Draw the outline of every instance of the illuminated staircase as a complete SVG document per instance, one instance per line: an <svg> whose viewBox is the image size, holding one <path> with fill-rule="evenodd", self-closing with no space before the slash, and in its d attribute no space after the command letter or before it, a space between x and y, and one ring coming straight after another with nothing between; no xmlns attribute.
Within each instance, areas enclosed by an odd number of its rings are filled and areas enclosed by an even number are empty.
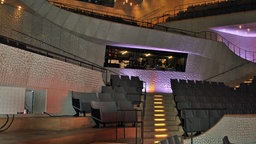
<svg viewBox="0 0 256 144"><path fill-rule="evenodd" d="M175 103L172 95L170 94L149 94L151 93L147 94L145 111L144 122L144 143L147 144L153 144L158 142L163 139L164 139L169 136L177 135L180 136L183 134L183 130L181 126L179 126L180 122L177 111L175 107Z"/></svg>

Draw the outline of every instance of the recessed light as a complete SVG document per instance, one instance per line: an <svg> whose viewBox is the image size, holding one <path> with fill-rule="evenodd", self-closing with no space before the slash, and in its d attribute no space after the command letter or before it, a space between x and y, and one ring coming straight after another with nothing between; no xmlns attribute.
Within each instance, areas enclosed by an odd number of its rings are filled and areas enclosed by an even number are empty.
<svg viewBox="0 0 256 144"><path fill-rule="evenodd" d="M23 8L20 6L18 6L18 10L21 10Z"/></svg>

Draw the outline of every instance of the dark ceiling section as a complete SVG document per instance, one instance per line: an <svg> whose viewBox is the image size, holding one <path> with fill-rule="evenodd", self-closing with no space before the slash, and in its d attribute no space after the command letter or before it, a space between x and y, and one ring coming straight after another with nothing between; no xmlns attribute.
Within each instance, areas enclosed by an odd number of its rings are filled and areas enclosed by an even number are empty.
<svg viewBox="0 0 256 144"><path fill-rule="evenodd" d="M114 0L81 0L82 2L86 2L96 4L110 7L114 7Z"/></svg>

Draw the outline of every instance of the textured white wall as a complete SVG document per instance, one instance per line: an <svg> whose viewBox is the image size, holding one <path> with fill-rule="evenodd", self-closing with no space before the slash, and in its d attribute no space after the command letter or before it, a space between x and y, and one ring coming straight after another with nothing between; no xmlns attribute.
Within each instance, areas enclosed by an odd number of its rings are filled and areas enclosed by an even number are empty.
<svg viewBox="0 0 256 144"><path fill-rule="evenodd" d="M129 44L147 46L181 51L189 53L187 64L186 73L185 75L192 75L196 74L199 76L195 78L206 79L218 74L222 73L239 65L246 63L246 61L241 59L230 51L224 44L217 42L182 35L137 27L116 23L76 14L55 7L44 0L40 0L40 2L36 2L29 0L22 0L26 5L36 11L40 15L47 18L50 21L58 25L63 28L71 31L77 34L85 39L89 41L93 41L97 42L102 45L111 44ZM226 82L232 79L236 79L245 75L252 72L250 71L247 72L239 73L235 75L227 75L230 77L227 79L212 79L214 80L218 80ZM103 57L97 55L97 58L103 61ZM255 66L251 65L255 70ZM65 17L61 15L66 15Z"/></svg>
<svg viewBox="0 0 256 144"><path fill-rule="evenodd" d="M47 89L47 112L52 113L66 113L72 114L71 105L64 105L72 98L67 98L69 90L85 92L97 92L103 84L104 85L102 78L102 73L100 72L88 69L74 65L57 60L52 59L28 52L0 44L0 85L5 86L10 86L23 87L33 89ZM24 107L24 98L23 100L23 109Z"/></svg>
<svg viewBox="0 0 256 144"><path fill-rule="evenodd" d="M255 22L256 14L255 16L256 11L249 11L245 12L240 12L228 14L225 14L216 16L198 17L200 18L187 19L169 22L169 23L163 25L169 26L174 28L178 28L186 30L194 31L198 32L199 31L209 30L209 28L221 26L232 25L234 25L246 23L253 23Z"/></svg>
<svg viewBox="0 0 256 144"><path fill-rule="evenodd" d="M65 55L71 56L63 51L65 51L82 58L97 64L102 65L104 61L96 57L104 57L105 51L105 46L100 44L95 43L82 38L51 22L37 14L30 12L29 8L25 8L19 11L16 7L12 7L7 5L1 5L0 14L0 34L7 36L11 38L19 40L28 44L32 44L32 45ZM65 21L67 17L71 17L71 21L73 21L73 15L65 12L53 18L50 12L49 16L57 21L61 20L64 22L69 23L69 20ZM83 25L81 29L86 29L86 25ZM40 4L39 2L35 4ZM18 33L20 32L25 34ZM46 43L39 42L41 41Z"/></svg>
<svg viewBox="0 0 256 144"><path fill-rule="evenodd" d="M199 136L193 138L193 144L223 144L222 140L224 136L228 136L229 140L233 143L241 144L254 143L256 142L256 115L225 115L216 125L206 132ZM183 144L189 144L191 143L190 139L185 139Z"/></svg>

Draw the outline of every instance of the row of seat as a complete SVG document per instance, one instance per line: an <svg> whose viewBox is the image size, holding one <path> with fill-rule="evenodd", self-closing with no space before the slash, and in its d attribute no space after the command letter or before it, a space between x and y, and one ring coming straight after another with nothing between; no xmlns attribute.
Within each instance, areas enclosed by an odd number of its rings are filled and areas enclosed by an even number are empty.
<svg viewBox="0 0 256 144"><path fill-rule="evenodd" d="M81 112L85 114L86 113L90 113L92 118L94 119L98 127L102 124L122 122L136 122L137 118L137 111L131 101L127 100L123 94L122 98L114 99L111 97L110 93L97 93L90 93L72 92L73 104L73 106L78 113L78 114ZM76 102L78 103L73 103Z"/></svg>
<svg viewBox="0 0 256 144"><path fill-rule="evenodd" d="M256 98L253 92L250 96L245 96L249 93L245 93L242 95L240 88L234 89L224 85L224 83L218 82L200 81L171 79L171 84L173 91L174 97L178 111L179 111L179 115L183 121L183 127L186 132L205 131L212 127L224 114L256 114ZM249 86L254 87L254 82Z"/></svg>
<svg viewBox="0 0 256 144"><path fill-rule="evenodd" d="M171 84L173 92L174 95L177 96L207 96L207 100L210 97L215 97L219 96L220 97L227 96L234 97L238 98L242 96L243 97L250 97L252 98L256 92L256 83L253 79L252 83L241 83L239 88L235 88L235 89L231 87L225 86L224 83L220 82L199 81L189 80L183 80L171 79Z"/></svg>
<svg viewBox="0 0 256 144"><path fill-rule="evenodd" d="M56 2L51 2L53 5L54 3L54 5L66 10L76 13L88 16L97 18L106 20L125 24L133 25L137 26L137 22L133 19L131 18L127 18L116 15L115 17L115 15L111 15L106 12L102 13L101 11L101 13L96 11L93 11L93 9L89 10L82 8L76 7L78 6L73 6L69 4L60 3Z"/></svg>
<svg viewBox="0 0 256 144"><path fill-rule="evenodd" d="M185 80L171 79L171 85L173 92L174 96L201 96L214 97L218 96L221 97L224 95L233 95L233 88L231 88L227 86L224 85L224 83L220 82L199 81L189 80Z"/></svg>
<svg viewBox="0 0 256 144"><path fill-rule="evenodd" d="M175 100L177 103L182 102L192 102L209 103L231 103L242 104L246 103L247 104L256 103L256 97L254 96L222 96L224 97L216 96L209 97L206 95L204 96L177 96L176 95Z"/></svg>
<svg viewBox="0 0 256 144"><path fill-rule="evenodd" d="M77 116L81 111L82 114L83 112L85 116L86 113L91 113L91 102L94 101L108 102L115 101L113 102L124 101L128 101L134 105L142 103L141 102L141 95L128 95L125 93L120 93L116 92L112 93L105 93L107 92L101 93L90 93L76 92L72 91L73 106L77 112Z"/></svg>
<svg viewBox="0 0 256 144"><path fill-rule="evenodd" d="M96 127L100 127L100 123L101 124L104 126L107 124L125 124L129 123L133 125L138 122L138 110L134 109L133 105L128 101L118 101L117 103L114 101L103 102L97 101L92 101L91 104L91 116L94 120L96 123Z"/></svg>
<svg viewBox="0 0 256 144"><path fill-rule="evenodd" d="M171 21L176 20L191 18L209 16L223 14L225 14L235 12L245 11L252 10L256 9L256 1L254 0L229 0L225 1L210 3L209 2L204 4L194 5L189 6L185 11L179 11L176 16L172 17L170 17L166 20L167 22Z"/></svg>
<svg viewBox="0 0 256 144"><path fill-rule="evenodd" d="M167 138L162 140L159 142L157 143L160 144L181 144L181 143L178 136L177 135L173 135L175 136L167 137Z"/></svg>
<svg viewBox="0 0 256 144"><path fill-rule="evenodd" d="M140 92L142 92L143 86L143 81L140 80L138 76L132 76L130 77L126 75L111 75L110 77L110 81L111 85L113 88L116 87L123 87L128 91L130 90L126 89L130 87L134 87Z"/></svg>
<svg viewBox="0 0 256 144"><path fill-rule="evenodd" d="M142 91L141 84L142 84L138 77L133 76L131 80L128 76L122 76L122 80L123 81L133 84L133 86L129 86L123 87L119 85L121 84L117 84L116 85L117 81L114 79L118 77L112 75L111 78L112 83L114 83L114 86L102 86L100 91L102 92L98 93L94 93L78 92L72 91L70 92L72 96L73 100L73 105L76 111L78 116L80 112L85 114L86 113L91 113L91 102L94 101L100 101L104 102L113 101L117 102L122 100L123 101L129 101L134 105L139 105L141 102ZM118 79L118 83L121 80Z"/></svg>

